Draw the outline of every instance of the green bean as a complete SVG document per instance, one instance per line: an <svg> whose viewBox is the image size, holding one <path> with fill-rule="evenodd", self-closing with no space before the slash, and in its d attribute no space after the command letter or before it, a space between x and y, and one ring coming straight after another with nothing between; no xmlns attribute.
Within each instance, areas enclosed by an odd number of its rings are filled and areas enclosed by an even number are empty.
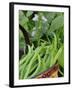
<svg viewBox="0 0 72 90"><path fill-rule="evenodd" d="M27 77L31 68L32 63L35 62L35 61L37 58L38 53L40 53L44 47L38 47L35 51L35 53L29 64L29 66L27 72L25 74L24 78L28 78Z"/></svg>
<svg viewBox="0 0 72 90"><path fill-rule="evenodd" d="M34 60L35 61L37 57L36 53L31 61L30 61L27 72L25 74L24 79L27 78L28 75L31 68L31 66L33 62L32 60Z"/></svg>
<svg viewBox="0 0 72 90"><path fill-rule="evenodd" d="M25 68L28 63L29 63L31 58L33 57L34 53L35 52L33 52L29 54L24 64L20 65L19 68L20 71Z"/></svg>
<svg viewBox="0 0 72 90"><path fill-rule="evenodd" d="M30 48L28 54L23 58L26 59L25 61L21 62L19 70L20 74L20 79L22 79L31 78L40 73L46 70L54 64L55 64L56 61L58 57L61 52L60 48L57 53L57 54L54 54L54 51L56 53L56 50L57 46L56 48L57 42L56 43L57 40L55 34L54 36L54 42L50 45L46 45L46 42L41 44L41 46L39 46L33 51L33 47L28 47ZM36 60L38 60L37 64L36 61ZM44 57L41 56L44 55ZM32 54L33 53L33 56Z"/></svg>
<svg viewBox="0 0 72 90"><path fill-rule="evenodd" d="M42 39L39 40L46 44L48 44L48 42Z"/></svg>
<svg viewBox="0 0 72 90"><path fill-rule="evenodd" d="M39 71L41 64L41 59L39 55L38 56L38 66L34 73L29 77L31 77L35 76Z"/></svg>
<svg viewBox="0 0 72 90"><path fill-rule="evenodd" d="M48 50L52 47L51 46L47 46L45 55L43 59L46 63L46 60L48 56L50 50Z"/></svg>
<svg viewBox="0 0 72 90"><path fill-rule="evenodd" d="M19 66L23 64L27 58L29 54L27 55L19 61Z"/></svg>
<svg viewBox="0 0 72 90"><path fill-rule="evenodd" d="M21 78L23 78L24 77L24 71L27 66L27 63L30 62L31 58L33 57L34 54L34 52L29 55L29 57L27 59L26 62L23 65L22 67L19 68L22 69L22 72L21 72ZM23 68L23 69L22 68Z"/></svg>
<svg viewBox="0 0 72 90"><path fill-rule="evenodd" d="M62 45L61 47L58 51L55 57L54 58L54 63L55 63L62 51L63 47Z"/></svg>
<svg viewBox="0 0 72 90"><path fill-rule="evenodd" d="M57 34L53 33L54 38L53 42L54 46L53 44L54 47L54 50L57 50L57 40L56 35Z"/></svg>
<svg viewBox="0 0 72 90"><path fill-rule="evenodd" d="M48 57L47 55L46 65L47 69L50 67L50 63L51 57L50 52Z"/></svg>
<svg viewBox="0 0 72 90"><path fill-rule="evenodd" d="M50 62L50 66L51 68L53 64L52 64L54 60L54 55L53 57L54 53L54 48L52 46L52 50L50 52L51 57Z"/></svg>
<svg viewBox="0 0 72 90"><path fill-rule="evenodd" d="M20 60L19 65L22 65L27 58L30 53L31 53L31 49L29 45L28 44L28 49L29 53L23 58Z"/></svg>
<svg viewBox="0 0 72 90"><path fill-rule="evenodd" d="M24 69L29 60L31 56L31 54L33 57L32 53L28 54L30 55L30 57L27 56L29 59L25 58L28 60L25 61L27 62L23 64L23 67L21 67L22 71L21 72L21 77L19 78L23 78L24 76ZM37 50L38 53L39 51L40 46ZM22 70L22 68L23 68L23 69Z"/></svg>
<svg viewBox="0 0 72 90"><path fill-rule="evenodd" d="M29 74L38 66L37 64L33 66L30 71Z"/></svg>
<svg viewBox="0 0 72 90"><path fill-rule="evenodd" d="M50 68L53 64L55 55L56 55L57 51L57 39L55 33L52 33L54 37L52 44L52 47L50 53L51 51L51 57L50 64ZM54 62L54 64L55 64L55 63Z"/></svg>
<svg viewBox="0 0 72 90"><path fill-rule="evenodd" d="M31 68L32 63L37 59L37 52L33 57L29 64L29 66L24 78L28 78L27 77Z"/></svg>
<svg viewBox="0 0 72 90"><path fill-rule="evenodd" d="M27 70L28 66L28 64L26 67L21 69L20 74L20 79L25 79L23 78Z"/></svg>
<svg viewBox="0 0 72 90"><path fill-rule="evenodd" d="M21 65L26 61L24 60L28 60L27 59L33 50L33 46L34 48L33 44L31 48L28 44L28 53L24 58L20 60L19 65Z"/></svg>
<svg viewBox="0 0 72 90"><path fill-rule="evenodd" d="M61 47L58 51L54 58L53 59L52 64L51 62L51 66L55 64L58 58L62 51L63 46L61 46Z"/></svg>
<svg viewBox="0 0 72 90"><path fill-rule="evenodd" d="M43 70L43 71L46 70L46 64L44 60L42 60Z"/></svg>
<svg viewBox="0 0 72 90"><path fill-rule="evenodd" d="M42 62L44 61L41 60L41 65L39 71L36 75L38 75L42 73L42 72L46 70L46 64Z"/></svg>

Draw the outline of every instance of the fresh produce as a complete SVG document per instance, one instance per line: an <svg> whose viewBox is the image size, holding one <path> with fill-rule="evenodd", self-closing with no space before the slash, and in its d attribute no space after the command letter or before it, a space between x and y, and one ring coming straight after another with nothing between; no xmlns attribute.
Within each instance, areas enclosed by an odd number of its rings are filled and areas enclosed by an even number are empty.
<svg viewBox="0 0 72 90"><path fill-rule="evenodd" d="M33 78L38 75L42 73L50 68L56 64L60 65L59 66L59 73L60 75L58 76L63 76L64 74L64 13L60 12L41 12L25 11L21 11L20 9L19 14L19 24L28 32L30 41L31 43L31 45L27 45L25 43L25 39L22 33L23 32L19 32L19 46L20 48L24 48L24 52L25 52L26 45L28 48L28 49L27 53L24 53L24 55L23 54L19 61L19 79L29 79Z"/></svg>

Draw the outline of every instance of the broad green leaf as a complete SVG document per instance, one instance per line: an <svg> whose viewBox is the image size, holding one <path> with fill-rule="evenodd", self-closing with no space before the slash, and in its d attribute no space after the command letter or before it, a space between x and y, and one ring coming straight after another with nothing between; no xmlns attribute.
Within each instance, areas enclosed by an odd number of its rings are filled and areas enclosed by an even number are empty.
<svg viewBox="0 0 72 90"><path fill-rule="evenodd" d="M23 27L24 24L27 24L28 20L29 21L27 17L26 16L22 16L21 21L20 19L20 23Z"/></svg>
<svg viewBox="0 0 72 90"><path fill-rule="evenodd" d="M26 14L27 17L31 16L33 13L33 11L28 11Z"/></svg>
<svg viewBox="0 0 72 90"><path fill-rule="evenodd" d="M28 25L26 24L30 21L29 20L24 14L22 11L19 11L19 24L21 24L27 31L28 29Z"/></svg>
<svg viewBox="0 0 72 90"><path fill-rule="evenodd" d="M45 12L44 15L47 19L48 24L50 24L54 18L56 14L56 12Z"/></svg>
<svg viewBox="0 0 72 90"><path fill-rule="evenodd" d="M64 13L62 12L56 12L56 16L64 15Z"/></svg>
<svg viewBox="0 0 72 90"><path fill-rule="evenodd" d="M64 25L64 16L62 15L57 17L52 21L49 31L50 32L57 30Z"/></svg>
<svg viewBox="0 0 72 90"><path fill-rule="evenodd" d="M20 9L19 14L19 20L20 22L23 18L24 14Z"/></svg>

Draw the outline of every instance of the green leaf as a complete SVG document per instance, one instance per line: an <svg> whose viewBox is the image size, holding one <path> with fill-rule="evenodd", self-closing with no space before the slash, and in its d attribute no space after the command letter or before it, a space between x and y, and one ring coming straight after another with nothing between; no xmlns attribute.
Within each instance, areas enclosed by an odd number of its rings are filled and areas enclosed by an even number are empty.
<svg viewBox="0 0 72 90"><path fill-rule="evenodd" d="M52 21L49 31L50 32L57 30L64 25L64 16L62 15L57 17Z"/></svg>
<svg viewBox="0 0 72 90"><path fill-rule="evenodd" d="M33 11L28 11L26 14L27 17L31 16L33 13Z"/></svg>
<svg viewBox="0 0 72 90"><path fill-rule="evenodd" d="M29 21L28 17L26 17L22 11L19 11L19 24L21 24L27 31L28 29L28 25L27 24Z"/></svg>
<svg viewBox="0 0 72 90"><path fill-rule="evenodd" d="M44 15L47 19L48 24L50 24L54 18L56 14L56 12L45 12Z"/></svg>
<svg viewBox="0 0 72 90"><path fill-rule="evenodd" d="M23 11L20 10L19 13L19 21L21 21L22 20L24 15Z"/></svg>

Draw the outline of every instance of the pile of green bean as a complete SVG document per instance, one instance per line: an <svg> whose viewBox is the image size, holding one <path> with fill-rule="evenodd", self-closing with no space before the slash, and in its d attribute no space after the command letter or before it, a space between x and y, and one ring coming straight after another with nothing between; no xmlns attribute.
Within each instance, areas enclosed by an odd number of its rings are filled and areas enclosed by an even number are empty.
<svg viewBox="0 0 72 90"><path fill-rule="evenodd" d="M28 45L28 53L22 57L20 61L19 62L19 79L30 79L41 73L46 70L49 70L47 69L51 67L56 63L58 63L58 58L61 54L63 49L63 44L58 50L57 47L57 39L55 35L54 34L54 38L52 44L49 45L46 41L42 42L41 45L36 48L35 49L33 45L31 46Z"/></svg>

